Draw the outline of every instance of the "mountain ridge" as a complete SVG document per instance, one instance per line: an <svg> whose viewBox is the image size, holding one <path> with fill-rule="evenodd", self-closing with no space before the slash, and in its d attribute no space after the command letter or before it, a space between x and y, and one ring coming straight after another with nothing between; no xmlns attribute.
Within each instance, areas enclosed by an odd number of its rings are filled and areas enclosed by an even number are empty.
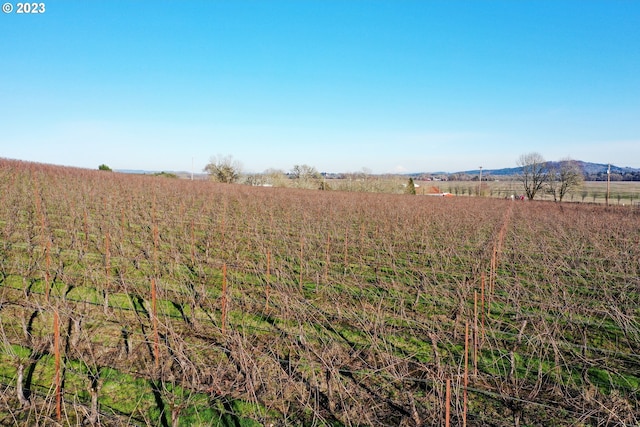
<svg viewBox="0 0 640 427"><path fill-rule="evenodd" d="M640 168L622 167L611 164L597 163L575 160L574 162L578 165L585 176L601 174L606 174L610 166L610 172L618 174L631 173L640 173ZM506 176L515 175L521 172L522 168L520 167L511 167L513 168L490 169L482 169L483 174L498 176ZM479 174L480 169L476 169L474 170L460 171L455 173L460 174L475 175ZM558 165L564 163L561 161L548 161L547 164L552 165Z"/></svg>

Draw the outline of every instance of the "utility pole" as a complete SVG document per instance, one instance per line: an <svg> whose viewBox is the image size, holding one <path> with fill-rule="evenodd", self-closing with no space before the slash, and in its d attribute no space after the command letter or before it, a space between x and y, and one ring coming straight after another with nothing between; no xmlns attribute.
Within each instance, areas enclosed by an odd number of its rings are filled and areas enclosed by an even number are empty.
<svg viewBox="0 0 640 427"><path fill-rule="evenodd" d="M482 166L479 166L479 184L478 193L479 197L481 195L482 183Z"/></svg>

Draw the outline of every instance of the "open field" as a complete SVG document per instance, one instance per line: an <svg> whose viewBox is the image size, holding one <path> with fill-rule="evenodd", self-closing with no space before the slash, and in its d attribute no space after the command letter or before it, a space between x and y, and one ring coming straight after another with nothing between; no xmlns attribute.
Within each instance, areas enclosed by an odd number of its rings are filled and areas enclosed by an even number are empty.
<svg viewBox="0 0 640 427"><path fill-rule="evenodd" d="M524 194L522 183L514 177L506 177L497 181L493 179L483 180L481 193L478 181L428 181L416 180L416 194L421 195L436 191L448 192L457 196L476 196L480 194L484 197L505 198L514 195ZM371 192L404 194L408 178L398 175L396 176L368 176L355 179L331 179L325 181L332 190L355 192ZM609 190L609 204L614 205L640 208L640 181L615 181L610 183ZM606 204L607 190L607 183L602 181L585 181L581 187L571 192L565 197L564 202ZM553 197L541 190L536 196L536 200L545 200L552 201ZM292 187L296 185L295 180L285 180L280 183L284 186ZM316 182L308 187L314 189L318 188L320 184Z"/></svg>
<svg viewBox="0 0 640 427"><path fill-rule="evenodd" d="M540 202L517 203L499 198L460 197L446 198L253 187L110 173L0 160L0 425L72 425L355 426L482 425L631 426L640 424L640 211L628 207Z"/></svg>
<svg viewBox="0 0 640 427"><path fill-rule="evenodd" d="M640 206L640 182L630 181L610 182L609 195L609 204L623 206ZM585 181L581 188L577 189L566 196L564 202L573 202L606 204L607 190L607 182L597 181ZM483 181L482 188L482 196L489 197L504 198L514 194L524 194L521 181L513 180ZM479 181L446 181L444 182L420 182L421 187L427 191L431 186L435 186L444 191L460 196L478 195ZM552 196L541 191L535 199L552 201Z"/></svg>

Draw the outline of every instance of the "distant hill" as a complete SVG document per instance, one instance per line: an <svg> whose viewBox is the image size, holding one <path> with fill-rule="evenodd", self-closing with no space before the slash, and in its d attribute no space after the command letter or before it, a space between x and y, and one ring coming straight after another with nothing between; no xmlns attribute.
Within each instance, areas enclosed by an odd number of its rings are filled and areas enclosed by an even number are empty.
<svg viewBox="0 0 640 427"><path fill-rule="evenodd" d="M594 163L581 161L576 161L585 176L589 179L591 179L596 176L604 174L606 175L609 165L607 164ZM491 169L483 169L483 174L494 176L511 176L521 173L522 167L515 167L513 168ZM620 167L615 165L611 165L611 174L631 174L635 175L640 173L640 168ZM478 169L465 171L457 172L459 174L478 175L480 171ZM561 162L547 162L554 165L558 164Z"/></svg>
<svg viewBox="0 0 640 427"><path fill-rule="evenodd" d="M130 174L142 174L146 175L149 174L153 174L157 172L155 171L138 170L124 169L115 169L114 171L116 172Z"/></svg>
<svg viewBox="0 0 640 427"><path fill-rule="evenodd" d="M128 174L149 175L170 174L174 174L181 178L191 178L191 172L183 171L155 171L143 170L121 169L116 169L115 172ZM204 179L209 175L201 173L194 173L193 175L194 179Z"/></svg>
<svg viewBox="0 0 640 427"><path fill-rule="evenodd" d="M607 164L603 164L593 163L578 161L577 163L580 165L583 171L586 175L593 174L606 173L609 165ZM611 173L617 173L621 174L635 172L640 172L639 168L622 167L611 165Z"/></svg>

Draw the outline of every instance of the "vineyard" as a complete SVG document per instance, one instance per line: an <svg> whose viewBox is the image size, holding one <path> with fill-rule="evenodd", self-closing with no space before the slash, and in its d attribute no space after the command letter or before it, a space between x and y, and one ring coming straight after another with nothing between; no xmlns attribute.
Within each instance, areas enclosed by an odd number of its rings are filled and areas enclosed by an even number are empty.
<svg viewBox="0 0 640 427"><path fill-rule="evenodd" d="M635 426L640 422L640 211L621 207L514 201L480 197L448 198L258 187L110 173L0 159L0 425L275 426L522 426Z"/></svg>

